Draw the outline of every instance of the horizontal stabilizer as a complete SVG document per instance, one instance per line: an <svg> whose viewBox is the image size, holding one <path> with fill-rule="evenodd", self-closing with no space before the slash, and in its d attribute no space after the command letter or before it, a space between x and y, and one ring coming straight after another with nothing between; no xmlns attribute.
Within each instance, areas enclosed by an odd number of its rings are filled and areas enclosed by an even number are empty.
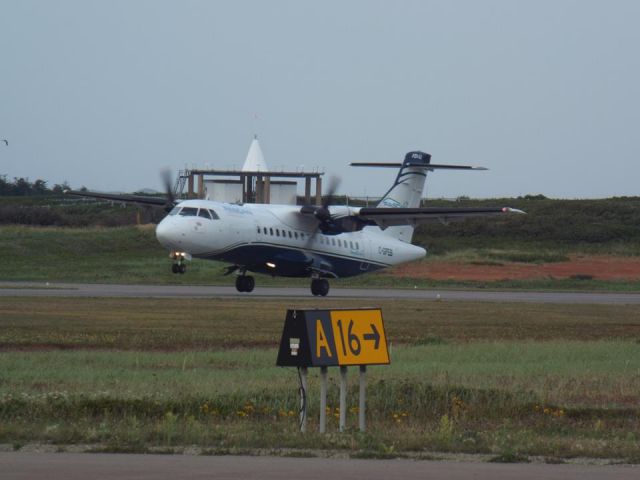
<svg viewBox="0 0 640 480"><path fill-rule="evenodd" d="M439 169L446 170L489 170L485 167L471 166L453 165L431 164L426 164L422 163L418 164L407 163L405 164L398 162L382 162L378 163L374 162L352 162L349 166L362 167L394 168L407 167L415 167L422 168L426 170L435 170Z"/></svg>

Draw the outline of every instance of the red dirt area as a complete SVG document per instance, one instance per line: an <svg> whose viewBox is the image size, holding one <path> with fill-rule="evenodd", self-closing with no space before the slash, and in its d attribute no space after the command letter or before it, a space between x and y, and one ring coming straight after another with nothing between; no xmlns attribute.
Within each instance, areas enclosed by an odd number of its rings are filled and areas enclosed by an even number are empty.
<svg viewBox="0 0 640 480"><path fill-rule="evenodd" d="M465 264L442 262L418 263L399 266L389 271L389 275L401 277L407 277L440 280L465 280L482 281L543 279L547 278L561 279L586 276L601 280L640 280L640 258L634 257L590 256L570 256L570 261L539 264L513 263L506 263L502 265L489 265Z"/></svg>

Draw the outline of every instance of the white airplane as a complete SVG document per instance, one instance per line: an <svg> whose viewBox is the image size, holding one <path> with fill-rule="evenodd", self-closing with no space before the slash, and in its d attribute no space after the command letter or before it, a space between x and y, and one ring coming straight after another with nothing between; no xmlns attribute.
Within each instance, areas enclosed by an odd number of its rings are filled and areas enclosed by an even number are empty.
<svg viewBox="0 0 640 480"><path fill-rule="evenodd" d="M174 201L171 194L166 198L108 194L84 191L68 191L73 195L161 206L170 209L169 214L156 226L156 236L160 244L171 251L173 273L186 273L185 261L194 258L223 261L230 264L225 274L236 273L236 287L239 292L253 292L255 281L248 271L276 276L311 278L311 293L316 296L326 296L330 288L328 279L354 276L422 258L427 254L426 249L410 244L416 224L432 222L446 223L472 217L525 213L508 207L454 208L419 208L427 173L436 169L487 170L481 167L430 164L431 155L415 150L406 155L403 163L352 163L351 166L366 166L400 168L395 181L376 207L330 206L333 191L324 206L309 205L233 204L199 199Z"/></svg>

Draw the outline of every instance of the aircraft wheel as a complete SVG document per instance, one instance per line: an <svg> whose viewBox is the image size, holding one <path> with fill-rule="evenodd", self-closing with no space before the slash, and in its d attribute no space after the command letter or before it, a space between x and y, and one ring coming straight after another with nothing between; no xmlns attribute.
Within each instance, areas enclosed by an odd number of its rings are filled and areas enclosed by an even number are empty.
<svg viewBox="0 0 640 480"><path fill-rule="evenodd" d="M177 274L178 274L180 269L180 265L174 263L173 265L172 263L171 269L172 273Z"/></svg>
<svg viewBox="0 0 640 480"><path fill-rule="evenodd" d="M236 288L238 292L252 292L255 286L255 281L254 277L250 276L237 276L236 279Z"/></svg>
<svg viewBox="0 0 640 480"><path fill-rule="evenodd" d="M313 279L311 283L311 293L315 296L326 296L328 293L330 288L329 283L326 279Z"/></svg>
<svg viewBox="0 0 640 480"><path fill-rule="evenodd" d="M179 264L179 273L182 274L186 273L186 266L185 264L181 264L180 266Z"/></svg>
<svg viewBox="0 0 640 480"><path fill-rule="evenodd" d="M320 279L319 282L319 287L318 291L319 295L324 297L325 296L329 293L330 287L328 280L324 279Z"/></svg>

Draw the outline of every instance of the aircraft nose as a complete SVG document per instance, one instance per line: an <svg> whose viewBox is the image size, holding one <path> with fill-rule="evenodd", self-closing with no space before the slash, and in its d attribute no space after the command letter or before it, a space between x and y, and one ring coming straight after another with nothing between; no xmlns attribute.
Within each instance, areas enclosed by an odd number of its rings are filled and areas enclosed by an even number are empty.
<svg viewBox="0 0 640 480"><path fill-rule="evenodd" d="M166 218L157 225L156 230L156 237L159 243L166 248L170 249L177 248L177 241L175 230L171 224Z"/></svg>

